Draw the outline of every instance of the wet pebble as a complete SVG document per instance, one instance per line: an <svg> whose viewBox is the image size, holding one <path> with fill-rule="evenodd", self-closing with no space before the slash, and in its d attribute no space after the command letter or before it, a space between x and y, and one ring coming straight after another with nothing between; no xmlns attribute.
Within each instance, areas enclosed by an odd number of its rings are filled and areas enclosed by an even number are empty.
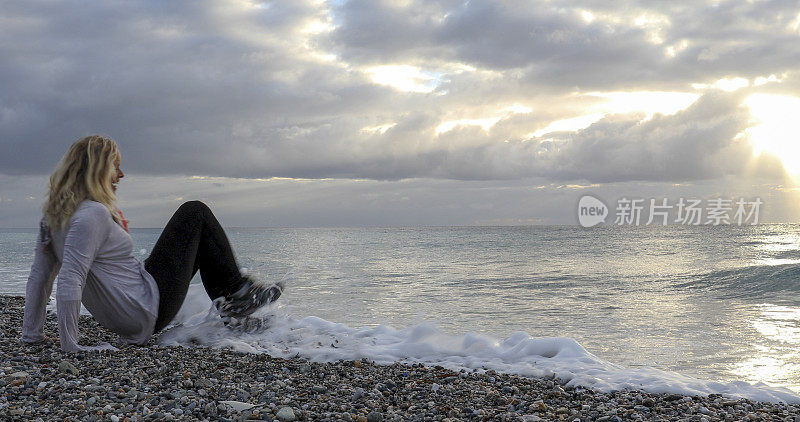
<svg viewBox="0 0 800 422"><path fill-rule="evenodd" d="M415 420L450 421L504 420L534 422L555 420L572 421L673 420L704 421L797 421L800 410L796 404L766 403L716 395L706 397L648 393L634 390L604 392L568 387L561 380L515 376L489 371L455 371L416 364L377 365L367 360L321 364L295 358L286 359L221 349L169 347L158 346L154 340L144 347L129 347L113 353L64 354L55 344L24 345L19 340L24 298L0 296L0 305L4 310L0 327L0 419L35 420L155 421L168 420L240 421L245 420L379 422ZM115 336L97 325L91 317L81 316L82 344L115 343ZM57 338L55 315L46 316L45 335Z"/></svg>

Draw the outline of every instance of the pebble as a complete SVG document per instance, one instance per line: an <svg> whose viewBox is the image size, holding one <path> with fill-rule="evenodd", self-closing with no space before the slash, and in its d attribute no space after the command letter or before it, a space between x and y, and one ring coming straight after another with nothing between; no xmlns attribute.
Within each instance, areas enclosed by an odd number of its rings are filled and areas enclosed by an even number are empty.
<svg viewBox="0 0 800 422"><path fill-rule="evenodd" d="M67 361L61 361L58 367L59 372L67 374L78 375L79 375L80 371L71 363Z"/></svg>
<svg viewBox="0 0 800 422"><path fill-rule="evenodd" d="M241 412L255 407L255 405L248 403L239 401L231 400L220 401L221 404L228 406L237 412ZM166 410L171 410L170 408Z"/></svg>
<svg viewBox="0 0 800 422"><path fill-rule="evenodd" d="M0 414L18 420L81 420L138 422L168 420L209 421L276 420L280 422L315 420L354 422L435 421L486 421L495 420L536 422L553 420L614 422L626 420L795 421L800 409L796 404L765 403L723 396L685 396L678 394L654 394L633 390L602 392L565 386L564 380L524 377L488 371L456 371L414 364L378 365L368 361L316 363L297 358L286 359L221 349L159 346L154 339L144 347L129 347L109 354L66 354L53 344L24 345L19 340L24 298L0 296L0 377ZM84 344L115 343L117 337L97 325L92 318L80 316ZM45 335L58 338L55 315L48 314L45 323Z"/></svg>
<svg viewBox="0 0 800 422"><path fill-rule="evenodd" d="M283 407L276 413L276 417L279 421L284 422L290 422L296 419L293 409L290 407Z"/></svg>

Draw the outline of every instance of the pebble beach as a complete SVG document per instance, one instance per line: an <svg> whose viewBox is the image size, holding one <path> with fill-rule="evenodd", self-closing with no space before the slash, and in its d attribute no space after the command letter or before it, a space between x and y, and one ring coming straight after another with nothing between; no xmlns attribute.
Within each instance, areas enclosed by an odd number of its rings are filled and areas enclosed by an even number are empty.
<svg viewBox="0 0 800 422"><path fill-rule="evenodd" d="M0 296L2 310L0 381L0 420L65 420L98 421L190 420L347 421L370 422L415 420L426 421L538 421L543 420L588 421L648 420L677 421L745 420L756 421L800 421L800 406L795 404L759 402L716 395L690 397L677 394L653 394L635 390L607 392L567 387L557 379L528 378L489 371L452 371L440 367L402 364L378 365L366 360L313 363L299 357L288 359L202 347L162 347L153 340L145 346L130 346L115 352L62 353L57 343L26 345L20 339L24 302L22 297ZM81 316L82 344L114 343L116 336L96 324L91 317ZM48 313L45 335L57 339L56 316Z"/></svg>

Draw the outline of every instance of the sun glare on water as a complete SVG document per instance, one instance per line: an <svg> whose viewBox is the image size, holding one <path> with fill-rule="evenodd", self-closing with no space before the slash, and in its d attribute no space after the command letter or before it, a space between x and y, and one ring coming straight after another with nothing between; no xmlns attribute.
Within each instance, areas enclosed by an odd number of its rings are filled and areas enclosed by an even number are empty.
<svg viewBox="0 0 800 422"><path fill-rule="evenodd" d="M749 107L753 116L757 120L756 125L746 131L754 145L754 154L758 155L764 152L772 153L781 158L786 169L796 180L800 179L800 98L788 96L761 94L754 94L745 99L745 105Z"/></svg>

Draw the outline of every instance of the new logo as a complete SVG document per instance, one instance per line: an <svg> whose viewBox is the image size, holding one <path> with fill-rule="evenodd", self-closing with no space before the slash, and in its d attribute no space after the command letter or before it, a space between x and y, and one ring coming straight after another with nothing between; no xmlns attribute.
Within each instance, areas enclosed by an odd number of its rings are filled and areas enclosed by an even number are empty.
<svg viewBox="0 0 800 422"><path fill-rule="evenodd" d="M580 198L578 205L578 220L581 226L588 228L604 222L609 213L608 207L600 200L590 195L585 195Z"/></svg>

